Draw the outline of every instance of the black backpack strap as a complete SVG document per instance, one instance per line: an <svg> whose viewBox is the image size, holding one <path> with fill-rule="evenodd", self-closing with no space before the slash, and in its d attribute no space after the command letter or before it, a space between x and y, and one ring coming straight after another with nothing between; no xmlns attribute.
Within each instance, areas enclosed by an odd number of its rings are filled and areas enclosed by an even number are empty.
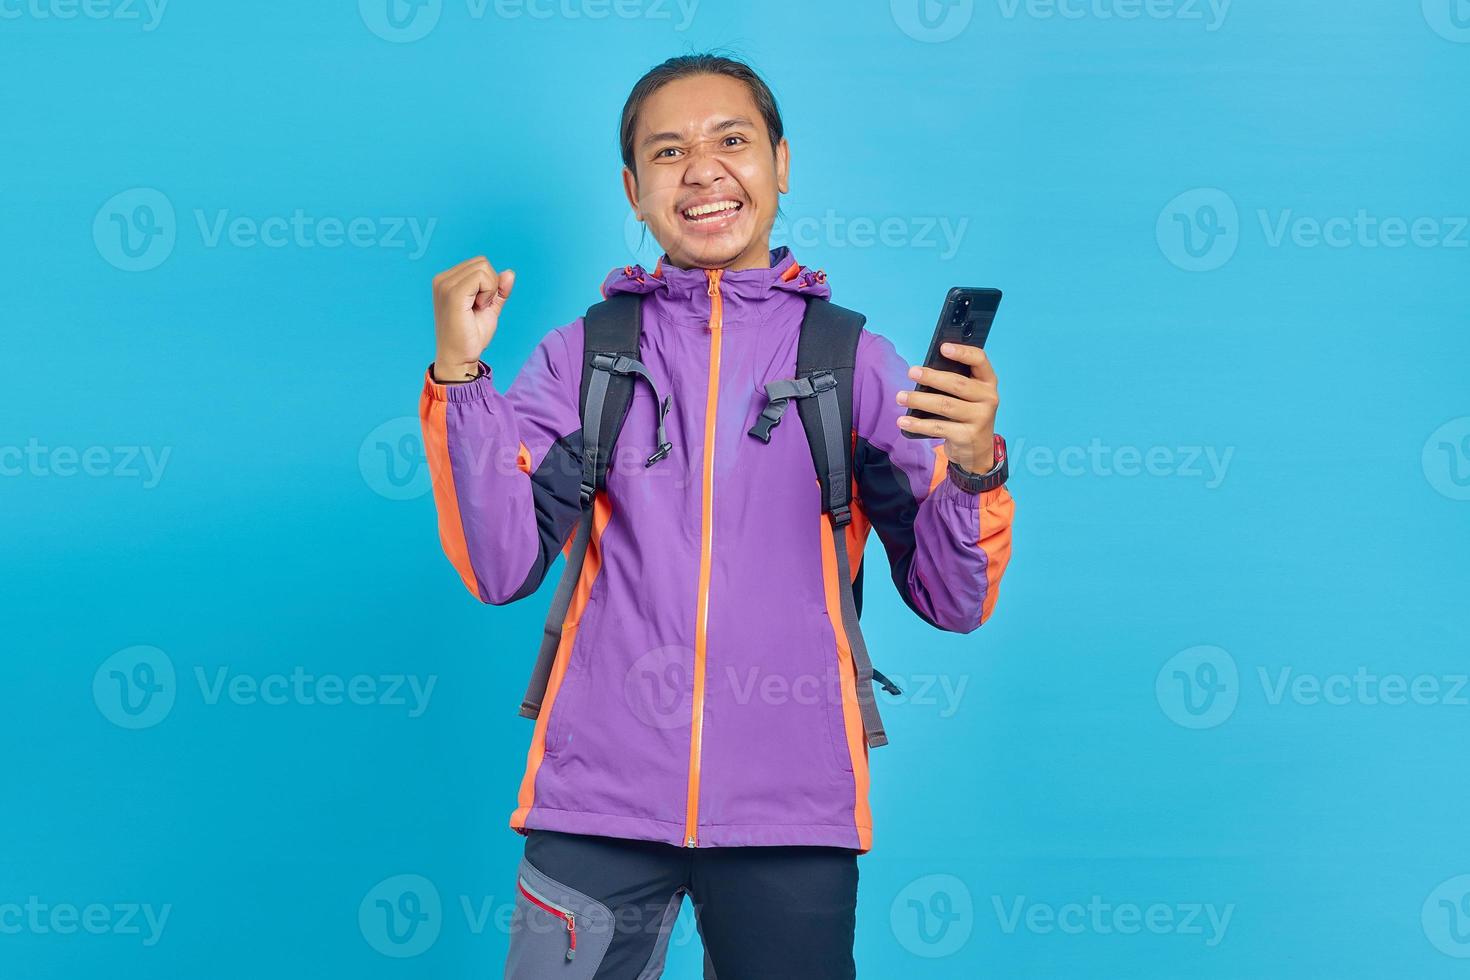
<svg viewBox="0 0 1470 980"><path fill-rule="evenodd" d="M662 423L669 404L667 398L659 398L656 386L639 358L639 343L641 332L641 298L639 294L620 293L589 308L584 319L584 353L579 395L583 426L583 485L584 503L597 491L604 489L610 459L628 412L636 379L641 376L652 389L659 408L658 450L648 461L648 466L664 457L671 448L666 439Z"/></svg>
<svg viewBox="0 0 1470 980"><path fill-rule="evenodd" d="M851 520L852 443L854 370L857 348L865 321L864 315L818 298L808 298L798 343L796 378L773 381L765 386L769 402L748 434L767 442L791 400L795 400L810 449L821 493L823 511L831 521L843 624L854 662L857 693L867 744L872 748L888 743L871 686L876 675L890 693L901 693L893 683L873 670L860 627L856 595L847 551L845 529Z"/></svg>
<svg viewBox="0 0 1470 980"><path fill-rule="evenodd" d="M561 639L567 613L582 571L592 530L595 493L605 491L609 463L628 413L636 380L642 378L653 391L658 412L656 451L645 461L648 466L667 456L672 447L666 437L664 422L669 406L669 397L661 398L648 371L638 358L641 329L641 295L622 293L590 307L584 319L584 354L579 396L583 452L580 492L581 512L564 569L543 630L543 640L519 714L532 719L538 717Z"/></svg>
<svg viewBox="0 0 1470 980"><path fill-rule="evenodd" d="M809 299L801 328L797 354L796 378L808 380L815 397L799 399L797 408L810 445L823 497L823 511L831 517L836 527L845 527L850 521L852 450L853 377L858 343L866 320L863 315L820 299Z"/></svg>

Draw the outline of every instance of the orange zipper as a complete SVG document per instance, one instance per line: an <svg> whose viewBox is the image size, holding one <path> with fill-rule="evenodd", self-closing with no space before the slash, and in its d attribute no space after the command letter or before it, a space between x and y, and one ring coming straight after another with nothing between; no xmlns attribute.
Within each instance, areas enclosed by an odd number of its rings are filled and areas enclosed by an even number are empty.
<svg viewBox="0 0 1470 980"><path fill-rule="evenodd" d="M708 614L712 556L713 508L713 464L722 332L723 305L719 285L722 269L709 269L707 273L711 310L709 323L711 338L702 474L701 550L693 675L693 699L689 773L684 844L688 847L696 847L703 723Z"/></svg>

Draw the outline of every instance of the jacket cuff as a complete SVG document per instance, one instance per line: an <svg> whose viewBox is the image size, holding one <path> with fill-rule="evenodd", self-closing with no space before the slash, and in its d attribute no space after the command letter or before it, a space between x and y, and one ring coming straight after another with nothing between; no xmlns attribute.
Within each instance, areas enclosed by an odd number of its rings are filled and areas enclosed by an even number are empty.
<svg viewBox="0 0 1470 980"><path fill-rule="evenodd" d="M440 382L434 379L432 362L425 370L425 394L430 398L441 401L461 402L485 399L493 389L491 369L482 359L478 362L481 372L477 378L461 381Z"/></svg>

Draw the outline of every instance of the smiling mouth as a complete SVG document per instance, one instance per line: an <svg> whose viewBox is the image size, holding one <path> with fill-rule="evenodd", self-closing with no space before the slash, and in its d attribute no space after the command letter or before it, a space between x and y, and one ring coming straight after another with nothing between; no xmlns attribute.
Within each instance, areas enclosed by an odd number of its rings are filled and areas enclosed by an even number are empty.
<svg viewBox="0 0 1470 980"><path fill-rule="evenodd" d="M689 207L680 212L686 224L697 227L716 227L733 222L736 216L744 208L740 202L733 200L723 200Z"/></svg>

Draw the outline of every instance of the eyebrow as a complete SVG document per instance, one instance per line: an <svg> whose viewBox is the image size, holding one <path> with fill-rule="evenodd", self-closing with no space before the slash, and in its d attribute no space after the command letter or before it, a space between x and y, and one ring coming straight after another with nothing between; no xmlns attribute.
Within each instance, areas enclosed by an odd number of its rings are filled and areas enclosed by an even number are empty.
<svg viewBox="0 0 1470 980"><path fill-rule="evenodd" d="M655 143L667 141L677 141L683 139L683 134L671 131L651 134L642 141L639 146L645 148ZM740 127L754 127L752 121L744 117L737 117L725 120L713 127L713 131L717 133Z"/></svg>

